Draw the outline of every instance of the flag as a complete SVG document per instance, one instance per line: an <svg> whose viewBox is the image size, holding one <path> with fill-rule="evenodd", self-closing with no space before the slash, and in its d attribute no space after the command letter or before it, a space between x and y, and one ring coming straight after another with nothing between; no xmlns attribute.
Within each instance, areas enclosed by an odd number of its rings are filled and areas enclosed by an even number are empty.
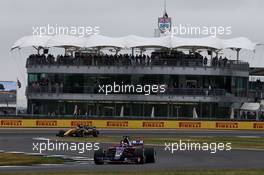
<svg viewBox="0 0 264 175"><path fill-rule="evenodd" d="M19 79L17 79L17 85L20 90L21 87L21 81L20 83Z"/></svg>

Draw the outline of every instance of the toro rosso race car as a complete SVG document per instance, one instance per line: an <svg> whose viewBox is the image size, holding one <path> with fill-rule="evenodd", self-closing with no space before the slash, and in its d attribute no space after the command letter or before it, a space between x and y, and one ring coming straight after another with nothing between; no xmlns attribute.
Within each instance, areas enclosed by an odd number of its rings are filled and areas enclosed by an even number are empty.
<svg viewBox="0 0 264 175"><path fill-rule="evenodd" d="M99 135L99 131L95 128L97 127L85 126L78 125L76 128L73 128L66 131L61 130L57 135L57 136L62 137L68 136L73 137L86 137L92 135L90 136L97 137Z"/></svg>
<svg viewBox="0 0 264 175"><path fill-rule="evenodd" d="M155 153L156 155L154 148L150 147L144 147L144 145L143 140L136 140L130 141L130 139L128 136L124 136L119 145L114 146L110 147L106 150L100 149L94 152L94 163L98 165L106 163L134 163L139 164L150 163L154 163L155 161Z"/></svg>

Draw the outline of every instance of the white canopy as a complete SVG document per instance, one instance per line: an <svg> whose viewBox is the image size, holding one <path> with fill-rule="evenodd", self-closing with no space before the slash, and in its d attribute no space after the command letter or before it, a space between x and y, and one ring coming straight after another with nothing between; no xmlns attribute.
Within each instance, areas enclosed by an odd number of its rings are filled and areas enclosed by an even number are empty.
<svg viewBox="0 0 264 175"><path fill-rule="evenodd" d="M260 103L250 103L247 102L243 103L243 104L240 109L243 110L252 111L256 111L260 109Z"/></svg>
<svg viewBox="0 0 264 175"><path fill-rule="evenodd" d="M118 38L110 37L99 35L93 35L91 36L86 38L83 47L87 48L94 47L116 47L121 48L125 47L124 38L120 37Z"/></svg>
<svg viewBox="0 0 264 175"><path fill-rule="evenodd" d="M32 47L39 47L39 46L43 47L47 47L47 43L51 37L52 36L41 36L33 35L31 36L25 36L21 38L15 42L11 49L12 49L12 50L17 48Z"/></svg>
<svg viewBox="0 0 264 175"><path fill-rule="evenodd" d="M169 48L171 47L170 40L170 36L158 37L151 37L153 38L147 37L141 37L134 35L131 35L124 37L125 43L126 45L124 46L128 48L141 47L164 47Z"/></svg>
<svg viewBox="0 0 264 175"><path fill-rule="evenodd" d="M111 47L126 48L154 47L177 48L189 48L193 47L202 48L223 49L227 49L231 48L234 49L238 48L251 50L255 50L256 43L251 42L249 39L243 37L230 39L220 39L215 37L193 38L183 38L167 36L161 37L143 37L132 35L127 36L123 37L110 37L99 35L94 35L87 37L78 37L66 35L44 36L36 36L26 36L16 41L11 50L18 48L31 47L64 47L62 48L73 47L87 48L94 47Z"/></svg>
<svg viewBox="0 0 264 175"><path fill-rule="evenodd" d="M197 38L186 38L172 37L171 40L171 47L174 48L194 47L206 48L223 49L223 40L220 39L215 37L211 37Z"/></svg>
<svg viewBox="0 0 264 175"><path fill-rule="evenodd" d="M50 37L47 42L46 45L48 47L83 47L85 42L85 39L83 38L79 38L74 36L68 35L57 35Z"/></svg>
<svg viewBox="0 0 264 175"><path fill-rule="evenodd" d="M235 38L223 40L223 48L232 48L230 49L234 48L234 49L238 48L243 49L254 50L257 44L256 43L252 43L248 38L240 37L236 38Z"/></svg>

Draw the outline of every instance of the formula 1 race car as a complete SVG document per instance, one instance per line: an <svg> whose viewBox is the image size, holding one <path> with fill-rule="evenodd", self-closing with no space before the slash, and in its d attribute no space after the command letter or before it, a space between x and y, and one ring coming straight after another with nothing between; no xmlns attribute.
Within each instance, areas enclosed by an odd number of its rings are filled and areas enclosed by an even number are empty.
<svg viewBox="0 0 264 175"><path fill-rule="evenodd" d="M57 135L59 137L63 137L67 136L74 137L86 137L90 135L94 136L92 137L97 137L99 135L99 131L95 128L97 127L85 126L78 125L76 128L73 128L66 131L62 130L61 129Z"/></svg>
<svg viewBox="0 0 264 175"><path fill-rule="evenodd" d="M115 145L117 146L110 147L106 150L100 149L94 152L94 163L98 165L106 163L104 162L111 163L134 163L138 164L151 163L155 163L155 156L156 154L154 148L150 147L144 147L144 145L143 140L136 140L130 141L130 139L128 136L124 136L120 143L121 144Z"/></svg>

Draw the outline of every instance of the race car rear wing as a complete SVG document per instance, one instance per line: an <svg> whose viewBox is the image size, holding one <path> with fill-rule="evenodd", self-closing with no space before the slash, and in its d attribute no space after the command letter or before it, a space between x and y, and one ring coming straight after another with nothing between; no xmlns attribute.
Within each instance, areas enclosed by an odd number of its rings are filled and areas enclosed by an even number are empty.
<svg viewBox="0 0 264 175"><path fill-rule="evenodd" d="M133 146L135 146L144 145L144 141L142 140L132 140L131 142Z"/></svg>

